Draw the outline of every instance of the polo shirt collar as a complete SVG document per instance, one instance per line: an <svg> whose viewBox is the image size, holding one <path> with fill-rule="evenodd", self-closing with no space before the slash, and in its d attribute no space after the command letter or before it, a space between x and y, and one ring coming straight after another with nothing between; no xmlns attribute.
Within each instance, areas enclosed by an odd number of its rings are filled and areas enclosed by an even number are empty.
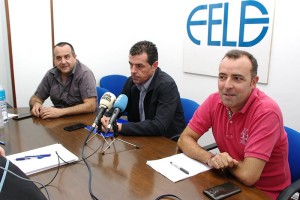
<svg viewBox="0 0 300 200"><path fill-rule="evenodd" d="M259 92L258 88L255 87L252 91L249 97L248 98L247 102L246 103L243 107L239 112L241 113L245 113L250 107L252 104L256 99L258 95L258 90Z"/></svg>

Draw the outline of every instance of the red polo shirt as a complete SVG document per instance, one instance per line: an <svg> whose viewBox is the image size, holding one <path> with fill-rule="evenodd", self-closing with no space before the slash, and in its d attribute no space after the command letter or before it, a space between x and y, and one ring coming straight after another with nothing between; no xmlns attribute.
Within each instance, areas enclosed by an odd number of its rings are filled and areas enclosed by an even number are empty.
<svg viewBox="0 0 300 200"><path fill-rule="evenodd" d="M211 94L208 98L196 111L188 126L201 136L211 128L220 152L228 152L235 160L244 160L245 157L255 157L267 161L260 178L255 184L256 187L267 192L275 199L281 191L291 183L291 179L288 161L288 144L287 135L284 129L282 113L277 103L256 87L252 92L245 106L238 112L232 115L231 120L228 115L228 108L224 106L218 93Z"/></svg>

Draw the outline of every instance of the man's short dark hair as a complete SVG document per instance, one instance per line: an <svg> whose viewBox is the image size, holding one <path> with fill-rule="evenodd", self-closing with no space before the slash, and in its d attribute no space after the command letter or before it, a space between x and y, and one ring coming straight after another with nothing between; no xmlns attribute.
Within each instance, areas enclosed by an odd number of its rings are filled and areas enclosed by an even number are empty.
<svg viewBox="0 0 300 200"><path fill-rule="evenodd" d="M157 48L155 44L149 41L140 41L133 45L130 50L130 55L132 56L136 55L140 55L144 53L146 53L148 57L148 62L151 66L154 62L158 61L158 53Z"/></svg>
<svg viewBox="0 0 300 200"><path fill-rule="evenodd" d="M75 55L75 51L73 47L70 43L66 42L61 42L59 43L58 43L54 46L53 51L53 57L54 55L54 48L58 46L61 47L66 45L70 46L72 54Z"/></svg>
<svg viewBox="0 0 300 200"><path fill-rule="evenodd" d="M257 75L258 65L256 58L254 58L254 56L248 52L246 51L234 49L235 50L231 50L227 52L223 58L224 59L226 57L232 59L237 59L243 56L244 56L248 57L252 65L252 68L251 73L253 77Z"/></svg>

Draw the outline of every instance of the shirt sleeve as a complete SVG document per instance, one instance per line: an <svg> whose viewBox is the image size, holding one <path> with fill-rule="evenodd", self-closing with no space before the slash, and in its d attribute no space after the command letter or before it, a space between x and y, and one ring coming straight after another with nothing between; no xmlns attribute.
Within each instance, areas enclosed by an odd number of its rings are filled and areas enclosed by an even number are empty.
<svg viewBox="0 0 300 200"><path fill-rule="evenodd" d="M82 100L85 99L92 97L97 97L96 85L96 81L94 76L92 72L88 70L89 71L85 71L82 76L82 80L81 80L79 88L80 90Z"/></svg>
<svg viewBox="0 0 300 200"><path fill-rule="evenodd" d="M51 82L51 73L48 71L45 75L37 88L37 89L34 94L35 95L39 98L44 101L45 100L50 96L50 90L51 86L49 85L51 85L50 80Z"/></svg>
<svg viewBox="0 0 300 200"><path fill-rule="evenodd" d="M211 109L212 111L211 104L213 104L214 103L212 99L212 98L211 94L198 108L195 112L193 116L188 125L188 127L201 136L205 133L211 128L212 124Z"/></svg>

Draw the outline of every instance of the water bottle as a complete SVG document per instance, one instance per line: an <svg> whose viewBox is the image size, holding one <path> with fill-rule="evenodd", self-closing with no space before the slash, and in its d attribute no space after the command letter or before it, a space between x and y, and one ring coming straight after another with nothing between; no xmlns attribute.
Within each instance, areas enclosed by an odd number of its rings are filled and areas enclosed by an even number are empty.
<svg viewBox="0 0 300 200"><path fill-rule="evenodd" d="M0 114L0 129L4 128L4 122L3 117L1 112Z"/></svg>
<svg viewBox="0 0 300 200"><path fill-rule="evenodd" d="M4 88L0 85L0 105L3 121L5 124L8 120L8 115L7 110L6 99L5 92Z"/></svg>

